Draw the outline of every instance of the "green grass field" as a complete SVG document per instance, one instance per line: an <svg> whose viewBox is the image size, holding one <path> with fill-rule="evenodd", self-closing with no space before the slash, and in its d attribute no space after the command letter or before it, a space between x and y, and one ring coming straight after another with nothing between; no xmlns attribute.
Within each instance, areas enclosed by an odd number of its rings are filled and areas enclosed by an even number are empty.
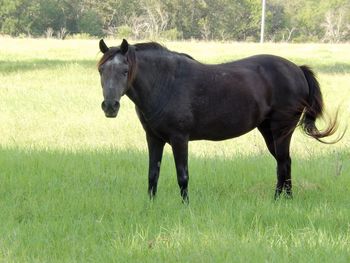
<svg viewBox="0 0 350 263"><path fill-rule="evenodd" d="M152 203L147 198L147 156L145 136L132 104L126 97L122 99L118 119L106 119L100 107L102 96L96 64L100 56L97 40L45 40L0 38L0 262L350 262L350 138L349 131L337 145L324 145L303 135L298 128L292 140L292 170L295 199L273 201L275 181L275 162L268 152L259 133L255 131L239 138L222 142L193 141L190 145L190 206L181 203L170 146L166 147L159 184L158 198ZM265 53L280 55L300 64L309 64L318 74L327 110L331 115L340 107L340 130L344 129L350 119L350 44L335 45L315 44L271 44L171 42L164 44L171 49L189 54L202 62L211 63L224 62L256 54ZM119 40L106 40L109 45L119 45Z"/></svg>

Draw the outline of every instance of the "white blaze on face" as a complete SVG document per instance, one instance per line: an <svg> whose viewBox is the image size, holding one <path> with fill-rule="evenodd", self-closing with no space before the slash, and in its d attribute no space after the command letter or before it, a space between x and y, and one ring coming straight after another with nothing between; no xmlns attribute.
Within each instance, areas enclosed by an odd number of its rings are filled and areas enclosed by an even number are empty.
<svg viewBox="0 0 350 263"><path fill-rule="evenodd" d="M118 65L122 64L122 61L120 57L119 56L115 56L112 60L107 61L106 64L109 65L113 64L114 65Z"/></svg>
<svg viewBox="0 0 350 263"><path fill-rule="evenodd" d="M114 58L110 60L105 63L107 67L120 65L124 62L122 60L119 56L115 56ZM110 89L114 89L115 87L113 80L113 78L109 78L106 86Z"/></svg>

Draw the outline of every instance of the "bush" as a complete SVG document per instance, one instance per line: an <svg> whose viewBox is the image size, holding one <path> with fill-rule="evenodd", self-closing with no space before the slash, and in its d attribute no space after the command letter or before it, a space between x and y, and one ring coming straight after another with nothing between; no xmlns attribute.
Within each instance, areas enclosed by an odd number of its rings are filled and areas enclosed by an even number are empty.
<svg viewBox="0 0 350 263"><path fill-rule="evenodd" d="M17 28L17 22L15 18L7 18L6 20L2 22L1 28L1 32L7 34L12 35L16 35L18 33Z"/></svg>
<svg viewBox="0 0 350 263"><path fill-rule="evenodd" d="M133 34L131 27L130 27L127 25L124 25L117 27L117 38L130 38Z"/></svg>
<svg viewBox="0 0 350 263"><path fill-rule="evenodd" d="M292 37L292 42L295 43L305 43L310 42L308 43L313 42L319 42L319 40L317 36L310 36L304 35L300 35L298 36L297 36L293 38Z"/></svg>
<svg viewBox="0 0 350 263"><path fill-rule="evenodd" d="M90 34L86 33L79 33L75 34L69 35L65 38L68 39L76 39L80 40L81 38L81 40L92 39L96 39L96 36L91 36Z"/></svg>
<svg viewBox="0 0 350 263"><path fill-rule="evenodd" d="M182 38L182 32L177 30L176 28L172 28L174 29L167 30L162 32L161 34L161 38L163 38L167 40L177 40Z"/></svg>
<svg viewBox="0 0 350 263"><path fill-rule="evenodd" d="M249 42L253 43L259 41L253 36L248 36L247 38L246 36L245 42Z"/></svg>
<svg viewBox="0 0 350 263"><path fill-rule="evenodd" d="M88 12L84 13L78 22L78 27L80 32L83 33L87 33L88 35L97 36L99 37L103 35L102 26L102 22L99 16L96 12L92 11L86 11Z"/></svg>

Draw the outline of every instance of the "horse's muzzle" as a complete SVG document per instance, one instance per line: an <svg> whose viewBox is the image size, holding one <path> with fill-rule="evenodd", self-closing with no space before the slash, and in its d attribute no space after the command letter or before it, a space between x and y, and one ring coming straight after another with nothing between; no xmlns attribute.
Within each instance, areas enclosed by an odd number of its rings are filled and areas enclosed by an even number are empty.
<svg viewBox="0 0 350 263"><path fill-rule="evenodd" d="M101 105L101 107L105 113L105 116L109 118L115 118L117 116L120 106L119 102L117 101L103 101Z"/></svg>

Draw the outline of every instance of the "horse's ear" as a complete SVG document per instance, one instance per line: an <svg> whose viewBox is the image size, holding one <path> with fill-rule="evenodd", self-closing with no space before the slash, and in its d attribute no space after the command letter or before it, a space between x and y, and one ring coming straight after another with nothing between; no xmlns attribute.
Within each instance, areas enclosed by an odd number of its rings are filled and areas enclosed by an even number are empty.
<svg viewBox="0 0 350 263"><path fill-rule="evenodd" d="M106 53L109 49L105 43L103 39L101 39L99 43L99 47L101 52L104 53Z"/></svg>
<svg viewBox="0 0 350 263"><path fill-rule="evenodd" d="M126 54L128 50L129 45L127 41L128 40L123 39L122 43L121 44L120 49L122 54Z"/></svg>

